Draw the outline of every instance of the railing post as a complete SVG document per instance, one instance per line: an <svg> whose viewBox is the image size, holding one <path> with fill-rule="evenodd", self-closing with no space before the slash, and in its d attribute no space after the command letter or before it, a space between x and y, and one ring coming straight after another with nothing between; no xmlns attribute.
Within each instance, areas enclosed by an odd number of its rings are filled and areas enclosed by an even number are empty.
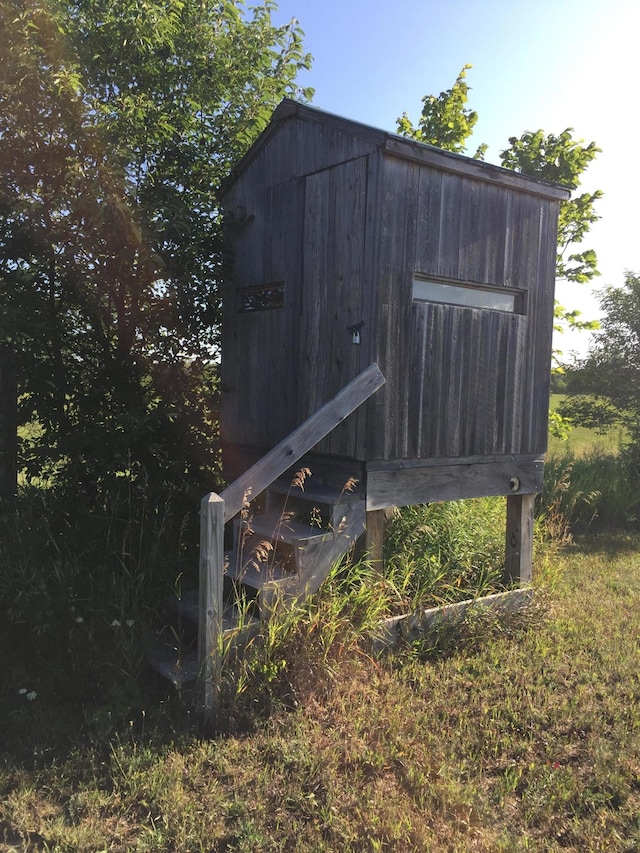
<svg viewBox="0 0 640 853"><path fill-rule="evenodd" d="M212 492L204 497L201 502L200 533L199 592L199 625L198 650L201 711L206 719L214 718L219 709L223 618L224 529L225 513L225 504L224 499Z"/></svg>

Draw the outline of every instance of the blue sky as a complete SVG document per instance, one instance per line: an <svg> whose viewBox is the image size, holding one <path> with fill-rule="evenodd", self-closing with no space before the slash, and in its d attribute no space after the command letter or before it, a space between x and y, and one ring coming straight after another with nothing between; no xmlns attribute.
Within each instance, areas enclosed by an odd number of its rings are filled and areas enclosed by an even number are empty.
<svg viewBox="0 0 640 853"><path fill-rule="evenodd" d="M499 153L513 136L540 128L556 134L571 126L577 138L596 142L603 150L584 178L583 190L602 189L606 195L597 207L602 219L594 226L584 246L596 249L602 274L594 286L621 285L626 268L640 272L640 245L638 205L640 179L633 142L640 130L636 61L640 28L640 2L636 0L454 0L396 0L392 3L358 0L281 0L273 21L280 23L296 17L305 33L304 46L315 56L312 71L301 76L300 84L316 88L313 105L393 132L396 118L406 111L416 123L423 95L450 88L465 63L474 65L466 77L472 89L468 105L480 114L469 151L483 141L489 144L486 160L499 163ZM597 301L588 287L558 285L558 298L567 308L579 308L588 318L598 315ZM565 351L585 352L589 335L565 335L555 343Z"/></svg>

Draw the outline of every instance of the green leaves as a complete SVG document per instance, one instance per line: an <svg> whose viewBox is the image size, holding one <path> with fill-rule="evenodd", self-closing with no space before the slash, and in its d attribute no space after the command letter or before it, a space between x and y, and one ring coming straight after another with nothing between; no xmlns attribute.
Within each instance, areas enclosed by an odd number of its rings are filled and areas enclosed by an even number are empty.
<svg viewBox="0 0 640 853"><path fill-rule="evenodd" d="M213 387L207 395L192 371L216 353L220 322L218 288L223 236L215 193L222 179L267 123L273 109L286 93L293 93L297 72L309 65L297 23L273 27L270 0L247 11L238 0L54 0L47 4L7 0L0 7L0 298L0 335L18 348L25 418L36 417L46 430L41 446L30 454L35 471L43 453L53 463L59 478L78 476L89 483L125 470L179 469L180 485L200 467L217 468Z"/></svg>
<svg viewBox="0 0 640 853"><path fill-rule="evenodd" d="M467 140L471 135L478 118L477 112L464 107L468 100L469 87L465 80L467 72L472 66L467 64L461 70L453 86L448 90L441 92L439 96L427 95L422 99L423 107L417 128L413 126L406 112L397 121L397 134L456 153L464 153ZM477 159L483 159L487 146L481 145L476 153Z"/></svg>
<svg viewBox="0 0 640 853"><path fill-rule="evenodd" d="M573 139L573 128L568 128L557 136L553 134L545 135L543 131L526 132L520 137L509 137L509 147L500 153L503 166L518 172L536 177L571 188L578 187L584 171L601 150L592 142L584 147L581 140Z"/></svg>
<svg viewBox="0 0 640 853"><path fill-rule="evenodd" d="M573 128L568 128L557 136L552 134L545 135L542 130L526 132L519 138L513 137L509 139L509 147L500 153L503 166L524 174L550 181L574 189L579 187L584 172L600 151L593 141L585 146L582 141L573 138ZM592 225L600 218L595 211L595 204L602 196L602 192L598 190L592 193L585 193L561 203L558 230L558 252L556 278L583 284L598 275L596 253L592 250L570 253L571 247L582 242Z"/></svg>

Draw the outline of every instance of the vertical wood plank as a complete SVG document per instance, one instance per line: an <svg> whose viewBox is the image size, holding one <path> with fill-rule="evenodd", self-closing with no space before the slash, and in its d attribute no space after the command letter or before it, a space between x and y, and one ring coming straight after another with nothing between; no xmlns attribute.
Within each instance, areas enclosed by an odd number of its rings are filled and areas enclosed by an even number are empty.
<svg viewBox="0 0 640 853"><path fill-rule="evenodd" d="M214 718L218 711L220 690L221 642L223 615L224 528L224 512L225 502L218 494L210 493L201 500L199 584L199 622L198 651L201 700L201 709L205 718Z"/></svg>
<svg viewBox="0 0 640 853"><path fill-rule="evenodd" d="M535 494L520 494L507 496L506 531L506 544L505 567L503 579L506 584L515 582L522 584L530 583L532 579L534 507Z"/></svg>

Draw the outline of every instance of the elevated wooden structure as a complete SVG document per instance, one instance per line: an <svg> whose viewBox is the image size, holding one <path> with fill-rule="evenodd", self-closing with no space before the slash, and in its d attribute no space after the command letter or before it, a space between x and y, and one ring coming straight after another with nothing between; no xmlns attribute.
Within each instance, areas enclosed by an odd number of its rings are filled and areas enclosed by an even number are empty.
<svg viewBox="0 0 640 853"><path fill-rule="evenodd" d="M271 123L235 169L223 192L231 266L224 295L221 425L225 474L232 481L369 364L378 363L387 385L318 444L304 461L319 481L336 487L350 476L358 480L365 500L369 531L381 529L380 511L386 507L487 495L508 495L507 574L526 579L530 573L530 532L534 493L541 489L546 446L558 207L570 195L565 189L488 164L449 153L287 100L275 112Z"/></svg>
<svg viewBox="0 0 640 853"><path fill-rule="evenodd" d="M560 187L442 151L286 100L275 112L270 124L235 169L222 192L230 261L224 293L221 430L227 490L202 499L200 588L177 602L182 619L199 623L191 656L179 628L161 643L155 666L179 685L200 676L202 710L211 715L217 709L222 647L231 638L253 631L251 619L266 618L279 597L300 598L316 592L335 560L348 550L366 527L368 551L380 559L385 510L393 506L494 495L507 495L505 579L523 582L531 578L534 494L541 489L546 446L558 208L569 193ZM433 618L428 612L390 629L405 635ZM231 551L224 553L224 523L238 514ZM251 601L251 616L240 632L235 605ZM303 488L291 484L301 466L313 475ZM261 496L258 513L246 503ZM449 610L461 613L468 603Z"/></svg>

